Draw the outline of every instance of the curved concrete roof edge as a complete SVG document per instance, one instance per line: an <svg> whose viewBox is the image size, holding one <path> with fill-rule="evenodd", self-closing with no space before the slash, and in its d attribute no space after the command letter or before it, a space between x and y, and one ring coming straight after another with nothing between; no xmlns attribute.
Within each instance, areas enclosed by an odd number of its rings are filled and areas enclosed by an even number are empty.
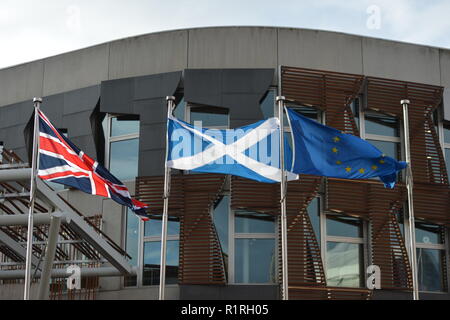
<svg viewBox="0 0 450 320"><path fill-rule="evenodd" d="M285 26L266 26L244 25L225 25L221 26L210 26L198 27L184 28L164 30L130 36L107 41L68 51L34 60L26 61L18 64L0 68L0 70L6 70L31 63L45 60L53 57L57 57L62 55L84 50L95 47L136 38L140 38L152 35L156 35L166 33L185 31L220 28L221 29L244 28L249 28L286 29L324 32L333 34L357 37L364 39L368 39L377 40L416 46L448 51L450 52L450 48L439 47L402 41L395 40L384 38L380 38L337 31L327 30L323 29L301 28Z"/></svg>

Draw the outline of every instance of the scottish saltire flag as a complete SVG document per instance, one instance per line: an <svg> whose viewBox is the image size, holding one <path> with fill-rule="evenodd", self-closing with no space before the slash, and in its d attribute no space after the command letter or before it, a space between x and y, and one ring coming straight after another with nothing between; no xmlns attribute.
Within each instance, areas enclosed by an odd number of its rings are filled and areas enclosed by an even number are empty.
<svg viewBox="0 0 450 320"><path fill-rule="evenodd" d="M48 118L39 110L39 164L38 177L44 180L66 185L73 187L89 194L110 198L120 204L128 207L132 210L144 220L148 220L145 209L149 205L134 199L132 199L126 186L101 165L97 162L88 156L76 146L52 125Z"/></svg>
<svg viewBox="0 0 450 320"><path fill-rule="evenodd" d="M281 178L279 147L279 122L277 118L272 118L235 129L224 130L203 128L199 126L195 126L174 117L168 117L168 147L167 166L176 169L198 172L217 173L234 175L262 182L270 183L279 182ZM287 156L286 167L291 165L290 149L285 138L285 148ZM287 180L297 179L297 175L287 171Z"/></svg>
<svg viewBox="0 0 450 320"><path fill-rule="evenodd" d="M300 174L306 174L348 179L365 179L375 177L379 177L386 187L394 188L397 174L397 172L408 167L406 162L398 161L390 157L386 156L378 149L368 142L360 138L350 134L345 134L338 130L321 124L315 121L303 116L288 108L287 113L292 131L293 141L293 159L291 171Z"/></svg>

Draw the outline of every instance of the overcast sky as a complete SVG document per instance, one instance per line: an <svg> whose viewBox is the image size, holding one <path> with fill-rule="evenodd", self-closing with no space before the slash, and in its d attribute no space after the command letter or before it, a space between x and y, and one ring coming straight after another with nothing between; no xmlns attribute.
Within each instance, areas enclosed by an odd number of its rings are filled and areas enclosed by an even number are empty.
<svg viewBox="0 0 450 320"><path fill-rule="evenodd" d="M159 31L194 27L235 25L280 26L328 30L442 47L450 48L450 0L269 0L167 0L163 1L147 0L0 0L0 68L17 64L121 38Z"/></svg>

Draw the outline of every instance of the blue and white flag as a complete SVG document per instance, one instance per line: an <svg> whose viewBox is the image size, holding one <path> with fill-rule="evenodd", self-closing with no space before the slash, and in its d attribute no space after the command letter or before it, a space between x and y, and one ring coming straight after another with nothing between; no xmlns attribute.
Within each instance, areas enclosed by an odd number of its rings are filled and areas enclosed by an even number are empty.
<svg viewBox="0 0 450 320"><path fill-rule="evenodd" d="M279 147L279 122L277 118L272 118L235 129L224 130L203 128L199 126L195 126L171 116L168 120L168 146L167 167L182 170L188 170L196 172L217 173L234 175L262 182L272 183L280 182L281 178ZM289 146L285 138L285 162L286 168L291 168L291 154ZM286 171L287 180L294 180L299 177L295 174Z"/></svg>
<svg viewBox="0 0 450 320"><path fill-rule="evenodd" d="M360 138L350 134L346 134L334 128L323 125L300 114L288 108L287 113L291 127L294 143L294 159L291 171L300 174L306 174L346 179L365 179L377 177L389 188L394 188L397 177L397 173L407 167L407 162L399 161L385 155L378 149L368 142Z"/></svg>

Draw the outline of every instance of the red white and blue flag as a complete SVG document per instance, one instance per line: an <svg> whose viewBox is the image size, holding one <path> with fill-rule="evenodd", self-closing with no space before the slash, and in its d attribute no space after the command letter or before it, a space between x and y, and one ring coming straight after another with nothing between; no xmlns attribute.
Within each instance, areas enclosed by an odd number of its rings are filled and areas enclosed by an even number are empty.
<svg viewBox="0 0 450 320"><path fill-rule="evenodd" d="M45 180L70 186L89 194L110 198L120 204L128 207L144 220L149 220L145 209L149 206L148 205L135 199L132 199L126 186L100 164L88 156L76 146L57 129L52 124L46 116L39 110L39 164L38 177Z"/></svg>

